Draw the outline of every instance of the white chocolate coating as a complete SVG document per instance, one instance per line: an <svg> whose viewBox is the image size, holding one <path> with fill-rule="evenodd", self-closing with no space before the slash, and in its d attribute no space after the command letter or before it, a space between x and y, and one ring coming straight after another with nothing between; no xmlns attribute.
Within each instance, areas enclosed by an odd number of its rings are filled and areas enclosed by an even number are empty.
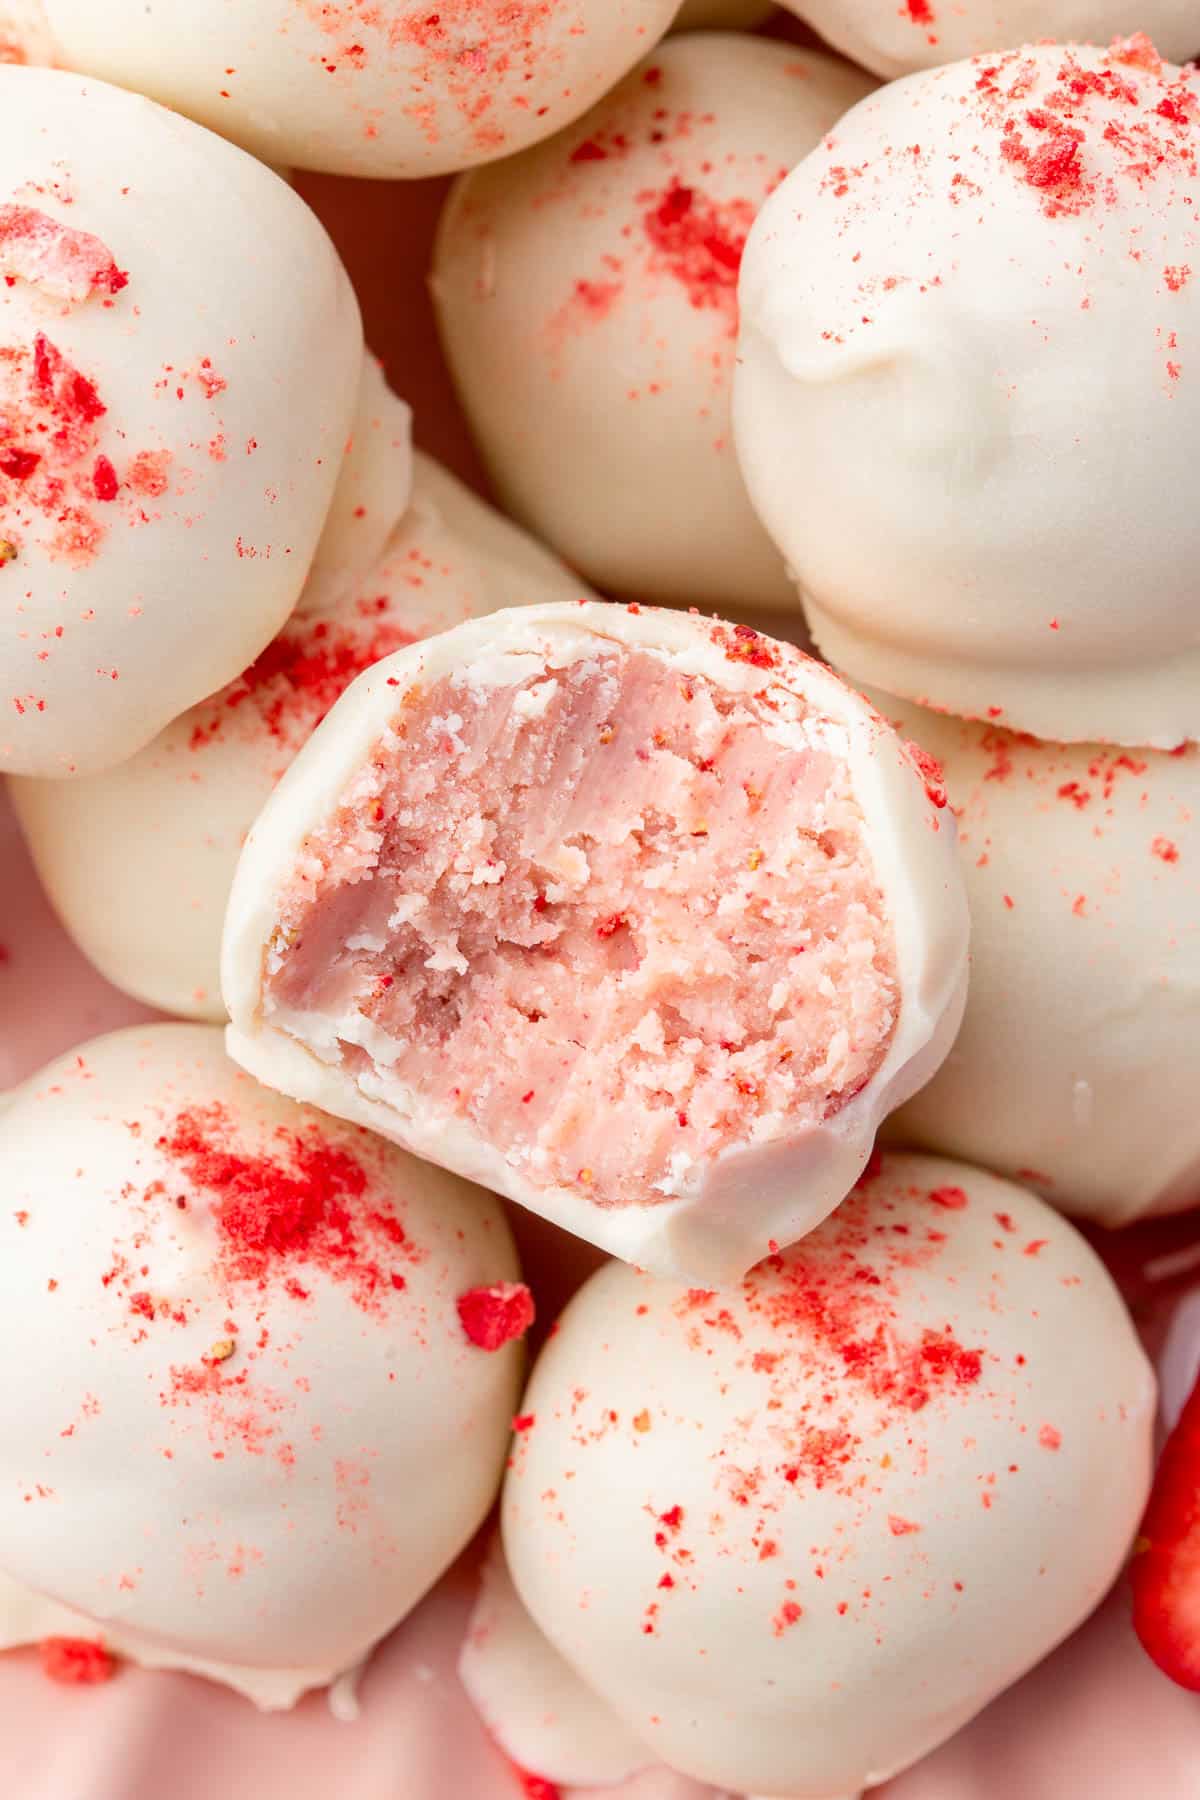
<svg viewBox="0 0 1200 1800"><path fill-rule="evenodd" d="M531 1619L513 1585L498 1534L492 1541L480 1572L480 1590L459 1658L458 1675L490 1734L514 1764L558 1786L617 1786L656 1761L654 1755L564 1660Z"/></svg>
<svg viewBox="0 0 1200 1800"><path fill-rule="evenodd" d="M395 178L435 175L514 153L581 114L668 30L680 0L448 0L432 9L404 0L197 0L185 9L116 0L99 12L90 0L43 0L60 63L132 87L221 132L265 160L359 176Z"/></svg>
<svg viewBox="0 0 1200 1800"><path fill-rule="evenodd" d="M936 1077L890 1124L898 1138L969 1159L1026 1182L1062 1209L1112 1227L1194 1205L1200 1188L1200 1119L1194 1051L1200 1029L1200 749L1178 753L1046 744L942 716L875 694L880 710L940 761L959 824L959 851L971 914L971 981L963 1027Z"/></svg>
<svg viewBox="0 0 1200 1800"><path fill-rule="evenodd" d="M630 598L722 608L794 608L797 602L781 558L753 514L734 452L729 412L737 329L736 270L751 222L766 196L870 85L868 78L826 57L789 46L725 34L702 34L669 40L573 128L520 157L470 174L456 184L441 222L431 283L444 345L465 410L503 503L600 587Z"/></svg>
<svg viewBox="0 0 1200 1800"><path fill-rule="evenodd" d="M171 718L230 678L259 652L295 606L329 507L354 409L362 352L358 309L343 268L319 222L278 177L209 133L133 94L57 72L4 66L0 68L0 349L0 401L7 427L0 455L0 576L5 622L0 639L0 769L58 776L112 765L141 747Z"/></svg>
<svg viewBox="0 0 1200 1800"><path fill-rule="evenodd" d="M875 0L779 0L842 53L888 80L912 71L1049 39L1105 45L1137 28L1149 36L1163 56L1180 63L1193 58L1200 44L1200 33L1192 0L1145 0L1132 10L1120 0L999 0L903 0L902 4L881 7Z"/></svg>
<svg viewBox="0 0 1200 1800"><path fill-rule="evenodd" d="M1200 734L1200 670L1194 566L1200 551L1200 510L1178 504L1200 452L1200 233L1194 207L1200 149L1200 72L1154 66L1153 52L1136 40L1123 52L1043 46L912 76L865 100L768 201L749 240L741 277L742 331L734 406L738 452L754 504L796 572L817 645L851 677L962 716L988 718L1047 738L1172 746Z"/></svg>
<svg viewBox="0 0 1200 1800"><path fill-rule="evenodd" d="M356 408L337 483L314 557L295 611L302 615L331 611L352 597L385 553L390 537L409 506L413 490L412 410L389 389L380 364L368 353L362 361Z"/></svg>
<svg viewBox="0 0 1200 1800"><path fill-rule="evenodd" d="M502 1506L507 1563L525 1606L571 1666L668 1765L725 1789L817 1800L875 1784L942 1741L1077 1625L1098 1603L1122 1562L1148 1489L1155 1380L1114 1286L1093 1252L1066 1222L1025 1191L962 1165L927 1157L885 1156L881 1172L805 1242L753 1271L743 1290L686 1291L614 1263L598 1272L571 1303L533 1369Z"/></svg>
<svg viewBox="0 0 1200 1800"><path fill-rule="evenodd" d="M588 593L561 564L427 457L415 455L412 497L378 561L347 581L375 539L377 521L394 517L393 497L407 492L407 441L396 451L387 432L367 481L354 484L335 555L309 581L299 607L260 667L174 720L143 750L114 769L68 782L13 778L11 792L42 881L71 934L111 982L149 1003L181 1016L223 1019L219 967L222 923L233 875L247 832L296 750L356 671L401 645L501 607ZM271 679L271 657L277 653L282 672ZM354 519L354 506L368 502L365 518Z"/></svg>
<svg viewBox="0 0 1200 1800"><path fill-rule="evenodd" d="M13 1378L0 1441L0 1563L6 1575L94 1622L109 1642L153 1664L186 1662L278 1706L354 1665L425 1593L484 1518L500 1475L522 1359L516 1343L488 1353L466 1338L455 1303L462 1292L516 1276L513 1245L496 1201L356 1130L302 1109L260 1088L226 1060L214 1028L175 1025L126 1030L84 1046L24 1084L0 1117L2 1333ZM39 1633L46 1621L0 1590L0 1643Z"/></svg>
<svg viewBox="0 0 1200 1800"><path fill-rule="evenodd" d="M927 789L906 748L866 703L820 664L763 638L776 670L765 684L783 703L788 692L800 694L848 767L867 849L893 934L899 1011L883 1059L862 1087L820 1122L791 1126L779 1119L756 1140L692 1165L654 1202L602 1209L581 1188L536 1182L521 1160L507 1158L465 1115L431 1107L392 1074L386 1082L344 1055L340 1038L356 1043L363 1024L356 1017L287 1012L264 995L283 891L303 862L307 837L332 817L398 719L403 701L447 674L469 670L472 683L501 686L554 658L579 659L613 644L651 649L681 674L703 677L730 694L748 694L765 686L762 666L728 657L723 632L695 616L594 603L511 610L410 647L360 675L301 751L254 824L238 867L226 917L222 965L230 1053L262 1081L372 1128L537 1212L616 1255L665 1273L705 1280L735 1279L776 1241L788 1243L816 1225L845 1195L867 1159L879 1121L930 1078L954 1039L964 1002L967 922L951 823Z"/></svg>

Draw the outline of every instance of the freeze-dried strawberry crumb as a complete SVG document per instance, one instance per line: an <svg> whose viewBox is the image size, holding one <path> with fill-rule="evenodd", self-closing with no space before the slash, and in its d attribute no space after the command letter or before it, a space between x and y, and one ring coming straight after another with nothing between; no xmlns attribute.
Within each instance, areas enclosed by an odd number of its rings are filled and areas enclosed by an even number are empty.
<svg viewBox="0 0 1200 1800"><path fill-rule="evenodd" d="M927 797L936 809L944 809L947 804L947 793L944 770L940 762L915 742L907 741L904 747L909 758L916 768L922 779Z"/></svg>
<svg viewBox="0 0 1200 1800"><path fill-rule="evenodd" d="M534 1322L535 1310L533 1298L527 1286L517 1283L498 1283L490 1286L472 1289L457 1297L457 1311L465 1333L473 1344L488 1352L497 1352L509 1343L524 1336Z"/></svg>
<svg viewBox="0 0 1200 1800"><path fill-rule="evenodd" d="M119 489L119 483L115 469L108 456L101 455L96 458L93 470L93 487L96 499L106 503L116 500Z"/></svg>
<svg viewBox="0 0 1200 1800"><path fill-rule="evenodd" d="M731 332L737 329L737 282L746 242L758 208L746 199L716 202L675 178L663 193L639 196L639 201L651 203L643 215L643 227L652 251L651 269L666 273L683 286L692 308L724 312Z"/></svg>
<svg viewBox="0 0 1200 1800"><path fill-rule="evenodd" d="M984 126L1001 134L1000 156L1038 194L1046 216L1077 215L1113 202L1115 180L1130 179L1142 188L1148 181L1197 174L1197 148L1192 130L1200 120L1196 91L1187 74L1168 73L1150 42L1140 35L1115 43L1106 55L1064 49L1061 61L1044 83L1028 53L1017 51L989 60L977 76L975 94Z"/></svg>
<svg viewBox="0 0 1200 1800"><path fill-rule="evenodd" d="M128 275L119 269L109 249L94 235L67 226L38 209L18 204L0 205L0 275L10 286L19 278L70 304L80 303L94 294L114 296L128 285Z"/></svg>
<svg viewBox="0 0 1200 1800"><path fill-rule="evenodd" d="M543 1777L518 1770L522 1785L523 1800L562 1800L562 1791L557 1785Z"/></svg>
<svg viewBox="0 0 1200 1800"><path fill-rule="evenodd" d="M402 1265L419 1261L422 1253L411 1244L389 1197L374 1194L366 1167L344 1145L330 1140L315 1122L296 1131L278 1126L263 1149L241 1142L228 1108L217 1103L183 1110L157 1141L157 1148L211 1198L221 1244L221 1269L227 1280L266 1286L273 1278L293 1276L298 1267L314 1268L352 1287L354 1299L364 1310L377 1310L385 1296L405 1291L393 1278Z"/></svg>
<svg viewBox="0 0 1200 1800"><path fill-rule="evenodd" d="M49 1637L41 1641L39 1648L42 1670L47 1678L62 1685L97 1685L108 1681L116 1673L116 1660L99 1641L66 1637Z"/></svg>
<svg viewBox="0 0 1200 1800"><path fill-rule="evenodd" d="M732 627L718 624L711 631L712 640L723 652L728 661L744 663L765 670L775 669L780 664L779 646L749 626L741 623Z"/></svg>
<svg viewBox="0 0 1200 1800"><path fill-rule="evenodd" d="M293 749L301 745L357 676L385 657L415 641L415 633L393 620L376 616L369 626L357 620L294 620L288 624L245 671L198 710L199 715L189 745L195 751L221 738L224 726L233 719L253 719L272 739Z"/></svg>

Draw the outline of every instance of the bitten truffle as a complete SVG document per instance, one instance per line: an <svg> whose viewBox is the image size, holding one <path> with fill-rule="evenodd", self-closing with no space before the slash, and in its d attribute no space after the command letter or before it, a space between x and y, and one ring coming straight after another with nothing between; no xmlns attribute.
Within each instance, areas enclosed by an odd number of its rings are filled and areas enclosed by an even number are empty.
<svg viewBox="0 0 1200 1800"><path fill-rule="evenodd" d="M927 1157L885 1156L879 1169L804 1243L762 1262L738 1288L689 1290L611 1263L572 1300L532 1371L503 1498L503 1533L510 1571L525 1607L574 1672L616 1713L620 1731L591 1738L636 1765L636 1740L667 1765L724 1790L821 1800L875 1785L943 1741L1082 1621L1100 1601L1127 1553L1150 1484L1155 1380L1119 1296L1099 1260L1071 1226L1025 1190L960 1164ZM553 1780L554 1739L541 1759L527 1719L517 1721L529 1766ZM493 1717L505 1685L499 1676L487 1684ZM570 1704L569 1682L554 1682L552 1701ZM561 1719L558 1753L577 1743Z"/></svg>
<svg viewBox="0 0 1200 1800"><path fill-rule="evenodd" d="M260 652L294 608L328 514L353 418L362 361L361 323L349 282L324 229L286 184L248 156L140 96L57 72L0 65L0 769L56 777L110 766L138 749L179 712L224 684Z"/></svg>
<svg viewBox="0 0 1200 1800"><path fill-rule="evenodd" d="M144 5L144 0L111 0L99 11L91 0L42 0L57 62L137 89L220 132L267 161L358 176L395 178L435 175L514 153L579 116L667 31L680 0L439 0L434 7L408 0L192 0L188 7Z"/></svg>
<svg viewBox="0 0 1200 1800"><path fill-rule="evenodd" d="M191 1667L277 1707L350 1668L417 1602L476 1530L497 1491L521 1369L518 1341L483 1349L465 1330L459 1306L480 1289L507 1294L519 1278L511 1240L496 1200L371 1136L262 1089L226 1059L214 1028L169 1025L115 1033L59 1060L18 1090L0 1116L0 1340L9 1374L0 1442L0 1570L34 1594L0 1588L0 1644L61 1633L61 1606L72 1608L110 1648L155 1666Z"/></svg>
<svg viewBox="0 0 1200 1800"><path fill-rule="evenodd" d="M1196 647L1200 508L1179 504L1200 458L1200 230L1197 220L1200 71L1165 65L1143 37L1104 50L1044 44L914 75L862 101L768 201L749 237L740 284L742 330L733 409L739 454L751 499L797 576L818 648L838 669L927 705L1059 739L1173 746L1200 736L1200 654Z"/></svg>
<svg viewBox="0 0 1200 1800"><path fill-rule="evenodd" d="M224 1017L219 971L222 922L236 863L252 823L294 755L355 675L405 644L500 607L588 593L560 563L425 456L416 454L411 499L398 467L376 493L375 463L386 477L395 458L387 432L358 479L344 484L353 503L306 587L297 611L281 632L238 678L177 718L139 753L112 770L70 782L24 779L11 782L12 797L41 877L66 928L104 974L127 992L172 1013L216 1020ZM403 513L373 566L357 568L376 541L376 522L394 520L396 496Z"/></svg>
<svg viewBox="0 0 1200 1800"><path fill-rule="evenodd" d="M602 588L636 599L677 601L720 609L797 607L783 559L753 514L734 452L730 412L737 332L737 279L743 248L758 208L788 172L871 86L870 79L827 56L729 33L670 39L573 128L522 156L465 176L451 195L441 223L431 281L442 337L464 406L504 504Z"/></svg>
<svg viewBox="0 0 1200 1800"><path fill-rule="evenodd" d="M257 821L238 869L227 917L223 967L232 1054L266 1082L372 1126L634 1262L700 1279L736 1278L769 1247L802 1235L842 1199L865 1162L878 1121L934 1072L962 1014L967 922L953 833L936 769L828 670L783 643L695 615L583 602L510 610L415 645L362 675L299 755Z"/></svg>
<svg viewBox="0 0 1200 1800"><path fill-rule="evenodd" d="M940 760L958 823L960 860L971 913L971 980L964 1025L936 1078L894 1120L900 1138L978 1162L1030 1184L1058 1207L1109 1226L1193 1206L1200 1191L1200 1091L1195 1052L1200 1033L1200 748L1171 753L1088 745L1047 744L997 728L959 721L875 694L881 712Z"/></svg>

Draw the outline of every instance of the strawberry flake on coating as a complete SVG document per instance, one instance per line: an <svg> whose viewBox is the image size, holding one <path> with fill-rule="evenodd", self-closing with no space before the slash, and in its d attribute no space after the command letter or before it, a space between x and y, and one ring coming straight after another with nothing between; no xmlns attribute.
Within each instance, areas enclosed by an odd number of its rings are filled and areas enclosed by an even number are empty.
<svg viewBox="0 0 1200 1800"><path fill-rule="evenodd" d="M116 1673L116 1660L100 1641L66 1637L47 1637L39 1646L42 1670L47 1678L62 1685L97 1685L108 1681Z"/></svg>
<svg viewBox="0 0 1200 1800"><path fill-rule="evenodd" d="M94 294L113 296L128 285L129 276L119 268L109 249L93 234L66 226L38 209L16 204L0 205L0 277L11 287L19 278L72 305L82 302Z"/></svg>
<svg viewBox="0 0 1200 1800"><path fill-rule="evenodd" d="M535 1310L533 1298L527 1286L519 1283L499 1283L469 1290L458 1297L457 1311L464 1330L471 1343L488 1352L497 1352L509 1343L524 1336L534 1322Z"/></svg>

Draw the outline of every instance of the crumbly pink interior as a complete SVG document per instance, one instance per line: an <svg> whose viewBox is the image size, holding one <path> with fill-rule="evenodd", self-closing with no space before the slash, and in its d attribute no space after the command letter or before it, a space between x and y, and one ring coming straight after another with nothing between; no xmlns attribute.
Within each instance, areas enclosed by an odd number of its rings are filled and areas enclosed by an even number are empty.
<svg viewBox="0 0 1200 1800"><path fill-rule="evenodd" d="M781 1138L836 1111L869 1080L885 1053L897 1012L893 940L845 762L797 702L788 704L799 747L776 741L770 692L734 695L648 651L608 646L508 687L474 684L469 669L409 694L340 811L307 842L302 871L285 891L265 1002L302 1038L307 1015L335 1021L349 1064L411 1089L435 1116L463 1116L536 1186L569 1186L603 1205L653 1202L679 1190L693 1167L735 1146Z"/></svg>

